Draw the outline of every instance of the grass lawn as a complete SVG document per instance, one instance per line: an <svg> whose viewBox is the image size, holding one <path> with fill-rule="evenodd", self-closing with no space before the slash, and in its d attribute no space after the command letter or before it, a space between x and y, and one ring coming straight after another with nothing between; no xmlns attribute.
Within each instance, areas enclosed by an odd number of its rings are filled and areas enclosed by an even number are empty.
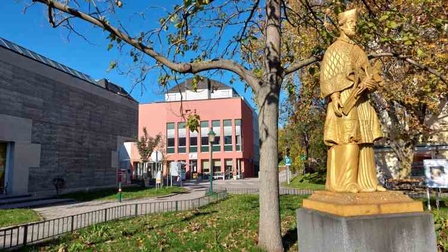
<svg viewBox="0 0 448 252"><path fill-rule="evenodd" d="M97 225L79 231L73 234L67 235L57 240L44 245L28 248L24 251L261 251L257 246L258 218L259 210L258 195L230 195L228 199L193 211L149 215L136 218ZM281 212L283 240L286 251L297 251L297 235L295 211L301 204L303 196L289 195L281 197Z"/></svg>
<svg viewBox="0 0 448 252"><path fill-rule="evenodd" d="M37 213L32 210L28 209L0 209L0 227L4 227L17 225L32 222L41 220L41 218Z"/></svg>
<svg viewBox="0 0 448 252"><path fill-rule="evenodd" d="M294 177L290 182L289 186L286 181L281 184L284 187L300 189L320 190L324 190L325 189L325 185L323 184L317 184L304 182L300 182L301 176L301 175Z"/></svg>
<svg viewBox="0 0 448 252"><path fill-rule="evenodd" d="M25 248L21 251L261 251L257 246L257 236L259 208L257 195L230 195L229 199L191 211L156 214L96 225L64 236L59 239L45 244ZM302 200L307 196L287 195L280 198L283 244L286 251L298 251L296 218L295 211L301 206ZM448 237L448 207L444 200L439 211L434 211L439 251L448 251Z"/></svg>
<svg viewBox="0 0 448 252"><path fill-rule="evenodd" d="M135 187L126 187L122 189L122 199L133 199L151 197L155 197L168 195L174 193L182 193L187 191L185 188L173 186L174 187L164 187L160 189L151 188ZM61 197L74 199L78 201L104 200L117 200L117 195L118 189L114 188L110 188L112 189L97 190L86 192L78 192L66 194L61 195Z"/></svg>

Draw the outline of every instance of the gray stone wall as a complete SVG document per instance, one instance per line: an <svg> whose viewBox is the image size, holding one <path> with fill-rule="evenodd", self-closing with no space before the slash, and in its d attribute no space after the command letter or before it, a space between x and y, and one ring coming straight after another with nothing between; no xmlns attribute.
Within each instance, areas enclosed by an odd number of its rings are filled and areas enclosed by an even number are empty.
<svg viewBox="0 0 448 252"><path fill-rule="evenodd" d="M58 177L65 178L67 190L111 186L116 185L116 167L112 167L112 152L117 151L119 138L136 139L138 123L138 104L105 89L10 51L0 47L0 114L29 119L32 121L31 143L41 145L40 167L29 167L28 184L29 193L54 190L52 179Z"/></svg>

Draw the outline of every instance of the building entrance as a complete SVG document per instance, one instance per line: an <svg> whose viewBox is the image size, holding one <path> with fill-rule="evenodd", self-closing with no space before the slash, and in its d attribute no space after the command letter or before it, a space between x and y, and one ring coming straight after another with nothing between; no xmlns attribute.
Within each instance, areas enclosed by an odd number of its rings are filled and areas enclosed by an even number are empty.
<svg viewBox="0 0 448 252"><path fill-rule="evenodd" d="M189 178L192 179L198 179L197 161L198 160L190 160L189 163Z"/></svg>
<svg viewBox="0 0 448 252"><path fill-rule="evenodd" d="M7 166L6 162L7 154L7 143L4 143L0 142L0 194L6 194L6 172Z"/></svg>

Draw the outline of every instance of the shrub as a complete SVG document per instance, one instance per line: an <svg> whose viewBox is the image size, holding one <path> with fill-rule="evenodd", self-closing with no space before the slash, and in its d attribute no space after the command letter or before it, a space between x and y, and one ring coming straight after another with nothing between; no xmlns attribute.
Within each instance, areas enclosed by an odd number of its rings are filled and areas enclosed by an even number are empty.
<svg viewBox="0 0 448 252"><path fill-rule="evenodd" d="M437 211L433 211L434 217L434 222L437 239L437 244L438 250L439 252L443 252L448 251L448 220L447 216L444 216Z"/></svg>
<svg viewBox="0 0 448 252"><path fill-rule="evenodd" d="M307 173L303 175L299 178L299 182L302 183L306 183L321 184L325 184L326 180L326 173L324 172L318 172L320 171L312 173Z"/></svg>

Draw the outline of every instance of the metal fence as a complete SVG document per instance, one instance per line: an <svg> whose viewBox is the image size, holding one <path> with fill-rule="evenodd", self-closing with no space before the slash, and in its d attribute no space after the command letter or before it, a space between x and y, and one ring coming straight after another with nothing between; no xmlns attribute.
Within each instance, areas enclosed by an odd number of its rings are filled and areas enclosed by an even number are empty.
<svg viewBox="0 0 448 252"><path fill-rule="evenodd" d="M279 194L282 195L309 195L314 194L315 190L308 189L304 189L284 188L280 188L279 190ZM235 188L219 187L219 188L224 190L231 194L258 194L260 189L256 188Z"/></svg>
<svg viewBox="0 0 448 252"><path fill-rule="evenodd" d="M54 238L66 233L70 232L96 224L114 220L144 215L154 213L177 211L184 211L194 209L223 199L227 197L227 191L223 190L211 196L205 196L197 199L146 203L126 204L94 211L54 219L31 223L0 229L0 249L8 249L17 248L29 244L36 243Z"/></svg>

